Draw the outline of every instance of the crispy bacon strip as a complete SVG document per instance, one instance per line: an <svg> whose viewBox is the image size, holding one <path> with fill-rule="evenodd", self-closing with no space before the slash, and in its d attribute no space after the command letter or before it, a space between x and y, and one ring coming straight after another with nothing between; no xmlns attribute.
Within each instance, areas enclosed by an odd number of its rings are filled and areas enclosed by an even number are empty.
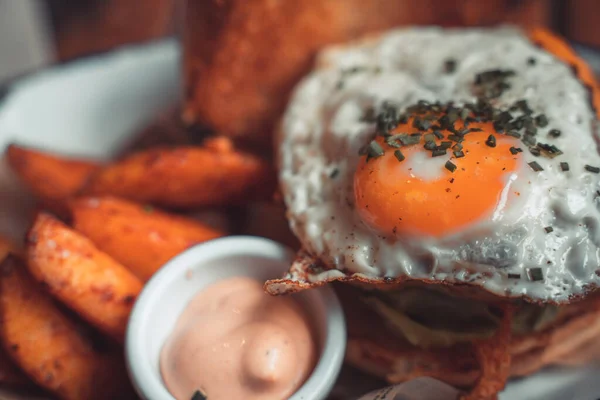
<svg viewBox="0 0 600 400"><path fill-rule="evenodd" d="M480 365L481 375L475 386L471 390L470 392L462 396L460 400L489 400L497 398L497 393L503 390L510 375L511 355L509 350L511 338L511 327L514 310L510 305L503 306L503 317L499 328L496 333L492 338L481 341L477 341L473 342L477 359Z"/></svg>

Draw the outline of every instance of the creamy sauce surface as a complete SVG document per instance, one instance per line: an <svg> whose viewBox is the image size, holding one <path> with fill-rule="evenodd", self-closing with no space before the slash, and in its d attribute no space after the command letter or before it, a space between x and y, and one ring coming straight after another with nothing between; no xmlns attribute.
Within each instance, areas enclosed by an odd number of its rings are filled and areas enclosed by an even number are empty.
<svg viewBox="0 0 600 400"><path fill-rule="evenodd" d="M316 356L316 349L309 322L302 308L290 297L272 297L264 293L261 282L246 277L234 277L216 283L208 287L194 297L180 317L173 332L162 349L160 363L162 377L170 393L179 400L189 400L198 389L211 400L228 399L248 399L279 400L286 399L302 385L314 367Z"/></svg>

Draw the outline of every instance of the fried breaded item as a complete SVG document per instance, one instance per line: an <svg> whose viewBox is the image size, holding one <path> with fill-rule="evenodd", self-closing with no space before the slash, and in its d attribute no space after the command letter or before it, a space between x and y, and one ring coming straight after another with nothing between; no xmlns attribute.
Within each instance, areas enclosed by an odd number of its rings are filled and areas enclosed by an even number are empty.
<svg viewBox="0 0 600 400"><path fill-rule="evenodd" d="M6 154L9 165L15 171L19 178L28 188L45 206L62 211L64 204L64 200L73 195L80 189L91 174L100 169L100 164L92 161L68 158L12 144L8 148Z"/></svg>
<svg viewBox="0 0 600 400"><path fill-rule="evenodd" d="M502 22L513 22L521 25L544 26L549 22L548 0L531 0L507 5L505 0L427 0L416 2L409 0L390 1L386 0L302 0L273 2L269 0L246 1L242 0L208 0L188 2L187 24L184 40L186 99L184 118L189 122L202 122L225 134L260 141L267 141L295 83L310 69L315 52L325 45L352 40L366 33L384 30L395 26L412 24L471 25L487 25Z"/></svg>
<svg viewBox="0 0 600 400"><path fill-rule="evenodd" d="M172 148L157 148L132 154L108 166L93 176L82 192L87 195L111 195L137 201L184 209L240 203L249 199L272 196L274 189L274 172L269 163L252 154L238 150L225 138L209 141L202 147L187 146Z"/></svg>
<svg viewBox="0 0 600 400"><path fill-rule="evenodd" d="M134 395L127 378L123 359L119 352L99 353L95 348L93 342L80 331L75 323L59 311L50 297L28 274L23 263L13 257L9 257L0 266L0 337L3 347L10 356L37 384L65 400L124 399L132 399Z"/></svg>
<svg viewBox="0 0 600 400"><path fill-rule="evenodd" d="M71 229L47 213L39 213L27 237L27 265L34 278L46 286L52 294L94 326L118 340L123 342L128 318L134 302L142 287L142 283L135 275L101 251L87 238Z"/></svg>
<svg viewBox="0 0 600 400"><path fill-rule="evenodd" d="M186 219L176 215L166 213L147 206L112 197L84 197L73 200L69 204L75 229L94 242L97 247L125 266L143 281L147 281L161 266L173 257L193 245L222 236L223 233L190 219Z"/></svg>

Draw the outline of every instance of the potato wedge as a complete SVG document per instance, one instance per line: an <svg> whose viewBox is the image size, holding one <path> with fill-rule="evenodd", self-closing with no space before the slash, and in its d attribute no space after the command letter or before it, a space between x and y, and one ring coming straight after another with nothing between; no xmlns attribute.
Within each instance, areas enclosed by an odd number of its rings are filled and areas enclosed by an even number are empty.
<svg viewBox="0 0 600 400"><path fill-rule="evenodd" d="M0 326L0 337L3 347L11 357L36 383L65 400L126 399L134 398L125 371L121 355L117 353L98 354L89 338L83 335L74 323L57 309L49 295L29 276L24 265L14 257L10 256L0 266L0 317L3 322Z"/></svg>
<svg viewBox="0 0 600 400"><path fill-rule="evenodd" d="M237 204L254 198L271 196L274 189L275 175L269 163L251 154L238 151L229 146L213 146L209 147L195 147L159 148L133 154L107 167L92 177L82 194L91 195L112 195L142 202L178 208L191 208L229 204Z"/></svg>
<svg viewBox="0 0 600 400"><path fill-rule="evenodd" d="M48 288L51 293L93 325L120 341L123 341L128 317L135 299L142 287L141 281L127 269L96 248L91 241L46 213L39 213L27 237L26 254L29 269L33 276Z"/></svg>
<svg viewBox="0 0 600 400"><path fill-rule="evenodd" d="M24 184L30 189L33 194L43 201L51 203L64 199L74 194L80 189L91 174L99 170L100 165L93 162L66 158L12 144L8 148L6 154L9 165L16 173Z"/></svg>
<svg viewBox="0 0 600 400"><path fill-rule="evenodd" d="M113 197L86 197L73 200L69 204L75 229L94 242L97 247L125 266L143 281L148 280L163 264L176 255L191 246L223 235L222 233L195 221L158 211L153 208Z"/></svg>

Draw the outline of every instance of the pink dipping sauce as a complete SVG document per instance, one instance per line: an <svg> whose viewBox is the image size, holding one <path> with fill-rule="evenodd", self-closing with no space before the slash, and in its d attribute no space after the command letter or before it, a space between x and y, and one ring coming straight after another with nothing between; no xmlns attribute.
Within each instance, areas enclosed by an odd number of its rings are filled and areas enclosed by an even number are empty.
<svg viewBox="0 0 600 400"><path fill-rule="evenodd" d="M198 389L210 400L231 399L242 399L283 400L292 395L305 381L315 365L316 349L310 325L303 309L290 297L273 297L264 293L262 283L248 277L236 277L223 280L209 286L193 298L179 318L174 330L161 351L160 367L163 379L169 391L177 400L189 400Z"/></svg>

